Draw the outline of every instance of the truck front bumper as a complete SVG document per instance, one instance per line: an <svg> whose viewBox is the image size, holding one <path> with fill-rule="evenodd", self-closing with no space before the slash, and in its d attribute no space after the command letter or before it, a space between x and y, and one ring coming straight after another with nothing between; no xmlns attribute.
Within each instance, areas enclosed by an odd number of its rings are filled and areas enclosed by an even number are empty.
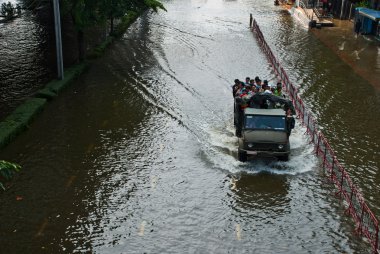
<svg viewBox="0 0 380 254"><path fill-rule="evenodd" d="M268 151L252 150L248 150L240 149L240 151L245 152L248 154L246 155L251 155L264 156L268 157L275 156L283 156L288 155L291 153L288 151Z"/></svg>

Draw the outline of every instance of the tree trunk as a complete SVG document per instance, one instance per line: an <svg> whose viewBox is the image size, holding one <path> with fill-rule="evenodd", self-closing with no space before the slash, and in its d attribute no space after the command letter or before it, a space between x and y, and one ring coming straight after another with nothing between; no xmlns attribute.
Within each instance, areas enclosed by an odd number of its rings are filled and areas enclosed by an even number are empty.
<svg viewBox="0 0 380 254"><path fill-rule="evenodd" d="M77 33L78 47L78 57L80 62L82 62L85 58L85 49L84 32L81 30L80 29Z"/></svg>
<svg viewBox="0 0 380 254"><path fill-rule="evenodd" d="M114 30L114 17L111 17L110 20L111 24L110 22L110 34L113 34Z"/></svg>

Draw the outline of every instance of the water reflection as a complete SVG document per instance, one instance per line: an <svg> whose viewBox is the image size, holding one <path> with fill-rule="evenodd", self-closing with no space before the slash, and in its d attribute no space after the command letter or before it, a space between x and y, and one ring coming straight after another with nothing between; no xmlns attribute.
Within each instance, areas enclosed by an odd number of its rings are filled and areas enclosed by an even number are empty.
<svg viewBox="0 0 380 254"><path fill-rule="evenodd" d="M52 46L48 43L49 39L49 31L50 27L46 25L46 21L43 16L37 16L25 10L21 18L14 19L6 23L0 24L0 76L2 77L0 81L0 120L9 113L22 101L33 93L52 77L52 68L56 65L50 64L52 61L52 56L48 53L52 51Z"/></svg>
<svg viewBox="0 0 380 254"><path fill-rule="evenodd" d="M236 201L233 208L234 209L242 214L254 211L255 214L261 214L263 217L279 215L283 214L287 209L290 200L287 196L289 187L287 176L283 175L275 175L268 173L260 173L255 175L245 174L244 173L235 178L231 178L231 189L233 192L233 197Z"/></svg>
<svg viewBox="0 0 380 254"><path fill-rule="evenodd" d="M343 107L334 108L330 98L344 97L344 82L355 76L350 74L340 79L334 77L335 72L326 70L331 64L344 73L349 69L336 63L337 59L329 56L305 31L299 32L286 17L281 21L290 31L282 30L277 19L273 20L273 2L256 1L240 2L212 1L223 7L215 11L211 8L190 8L191 4L185 0L168 2L168 12L157 15L145 15L135 23L121 41L117 41L102 59L95 61L89 70L45 110L29 131L2 153L3 158L19 160L26 168L15 192L1 198L7 200L1 208L1 215L13 214L1 224L7 237L0 237L1 244L11 248L14 242L14 252L21 252L26 248L23 239L32 239L48 215L50 226L42 241L35 242L31 252L39 252L42 247L49 246L49 252L145 253L273 253L342 252L346 253L361 252L366 248L356 242L351 222L342 221L341 216L331 205L330 190L321 187L315 158L301 127L291 133L292 153L290 161L282 164L239 163L233 155L237 151L236 138L233 134L230 80L252 74L267 77L275 76L244 23L248 19L241 14L252 8L262 20L277 54L285 58L285 67L293 70L291 77L297 80L320 120L328 127ZM14 196L19 190L30 200L26 203L14 203ZM345 138L343 124L336 127L336 137ZM21 235L12 233L14 228L26 231ZM318 48L300 51L309 44ZM37 225L30 221L31 216L38 219ZM318 65L312 64L313 57L318 59ZM321 88L330 89L327 95Z"/></svg>

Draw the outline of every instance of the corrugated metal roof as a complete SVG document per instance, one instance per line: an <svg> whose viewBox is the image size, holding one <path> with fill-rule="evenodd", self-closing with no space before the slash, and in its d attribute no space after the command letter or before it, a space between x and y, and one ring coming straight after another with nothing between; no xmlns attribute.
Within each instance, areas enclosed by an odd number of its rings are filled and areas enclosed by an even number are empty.
<svg viewBox="0 0 380 254"><path fill-rule="evenodd" d="M380 19L380 11L379 11L372 9L365 8L361 7L355 9L360 13L360 15L367 17L375 21L379 21Z"/></svg>

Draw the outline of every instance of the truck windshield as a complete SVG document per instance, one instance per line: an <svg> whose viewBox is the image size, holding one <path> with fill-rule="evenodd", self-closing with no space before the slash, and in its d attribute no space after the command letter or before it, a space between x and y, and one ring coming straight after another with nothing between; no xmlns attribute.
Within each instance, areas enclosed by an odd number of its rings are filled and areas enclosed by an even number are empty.
<svg viewBox="0 0 380 254"><path fill-rule="evenodd" d="M245 119L245 129L265 129L280 130L285 130L285 116L273 116L253 115L247 115Z"/></svg>

